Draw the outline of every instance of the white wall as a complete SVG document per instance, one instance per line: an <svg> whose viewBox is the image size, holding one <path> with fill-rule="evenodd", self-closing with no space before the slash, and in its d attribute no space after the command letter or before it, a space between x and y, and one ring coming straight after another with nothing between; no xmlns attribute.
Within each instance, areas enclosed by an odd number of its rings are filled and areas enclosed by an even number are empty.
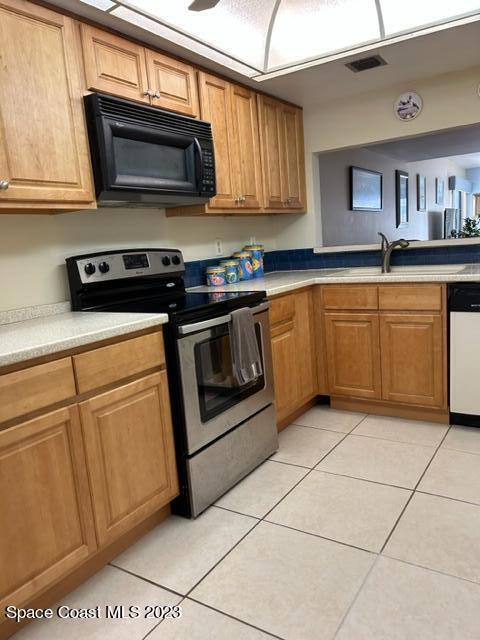
<svg viewBox="0 0 480 640"><path fill-rule="evenodd" d="M295 220L290 217L277 220L277 248L309 247L322 244L321 225L315 223L320 219L320 201L318 167L314 154L329 150L357 146L471 124L480 122L480 100L477 90L480 80L480 65L470 69L442 75L405 85L395 85L379 92L363 94L304 109L307 186L307 195L309 206L309 213ZM423 97L424 107L422 114L412 122L398 121L393 112L393 103L399 94L408 90L415 90Z"/></svg>
<svg viewBox="0 0 480 640"><path fill-rule="evenodd" d="M41 215L0 215L0 310L63 301L69 298L64 265L65 257L91 251L129 247L172 247L182 249L186 261L214 257L214 240L219 237L223 243L224 254L229 255L249 242L251 235L264 244L267 250L275 249L275 241L272 219L268 217L237 217L233 219L226 216L202 219L192 218L166 218L164 211L116 210L100 209L96 211L49 216Z"/></svg>

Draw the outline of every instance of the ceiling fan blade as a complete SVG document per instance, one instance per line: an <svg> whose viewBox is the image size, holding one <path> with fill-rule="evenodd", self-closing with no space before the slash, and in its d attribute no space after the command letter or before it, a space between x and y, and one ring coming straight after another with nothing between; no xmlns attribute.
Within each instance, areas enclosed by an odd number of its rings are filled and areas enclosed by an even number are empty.
<svg viewBox="0 0 480 640"><path fill-rule="evenodd" d="M192 11L202 11L207 10L213 8L218 4L220 0L195 0L189 5L188 9Z"/></svg>

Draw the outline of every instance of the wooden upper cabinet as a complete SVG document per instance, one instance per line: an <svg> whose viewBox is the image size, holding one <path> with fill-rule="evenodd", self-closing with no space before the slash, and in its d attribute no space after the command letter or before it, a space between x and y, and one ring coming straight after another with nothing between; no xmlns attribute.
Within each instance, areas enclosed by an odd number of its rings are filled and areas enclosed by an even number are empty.
<svg viewBox="0 0 480 640"><path fill-rule="evenodd" d="M150 98L146 91L149 90L144 48L126 39L97 28L81 23L81 32L87 89L97 90L150 104Z"/></svg>
<svg viewBox="0 0 480 640"><path fill-rule="evenodd" d="M237 182L235 178L233 154L231 139L233 128L229 83L215 76L200 72L199 75L200 103L202 119L211 122L214 141L217 195L209 201L208 209L233 209L237 208L238 193L236 192Z"/></svg>
<svg viewBox="0 0 480 640"><path fill-rule="evenodd" d="M196 117L199 113L196 73L192 66L151 50L126 39L86 24L81 24L82 41L87 88L104 92Z"/></svg>
<svg viewBox="0 0 480 640"><path fill-rule="evenodd" d="M0 532L0 604L2 611L7 604L22 605L81 563L97 548L90 504L90 497L81 431L77 407L67 407L0 432L0 485L3 489L0 494L0 509L2 520Z"/></svg>
<svg viewBox="0 0 480 640"><path fill-rule="evenodd" d="M263 183L264 203L264 209L281 210L285 199L281 163L281 115L279 102L266 96L258 95L258 102L259 126L261 148L262 170Z"/></svg>
<svg viewBox="0 0 480 640"><path fill-rule="evenodd" d="M239 195L241 208L248 209L260 209L262 205L262 185L259 142L256 94L254 92L237 85L230 85L230 95L233 124L233 130L230 142L233 160L234 180L236 187L235 191Z"/></svg>
<svg viewBox="0 0 480 640"><path fill-rule="evenodd" d="M258 100L264 199L264 208L274 210L305 210L306 204L305 169L303 127L303 114L302 109L260 94Z"/></svg>
<svg viewBox="0 0 480 640"><path fill-rule="evenodd" d="M330 394L363 398L381 399L380 347L378 314L346 313L336 313L326 312L324 316L329 387Z"/></svg>
<svg viewBox="0 0 480 640"><path fill-rule="evenodd" d="M0 190L0 209L31 209L78 208L95 205L89 154L82 102L83 91L81 73L81 60L78 35L70 18L41 6L21 0L4 0L0 8L0 180L7 182L7 188ZM78 203L78 207L71 207L72 203Z"/></svg>
<svg viewBox="0 0 480 640"><path fill-rule="evenodd" d="M381 314L380 319L381 353L383 400L441 408L446 407L446 394L444 390L444 347L443 316L439 314Z"/></svg>
<svg viewBox="0 0 480 640"><path fill-rule="evenodd" d="M192 66L163 55L152 50L146 49L147 74L149 81L149 87L153 90L152 105L194 117L199 116L199 108L196 73Z"/></svg>
<svg viewBox="0 0 480 640"><path fill-rule="evenodd" d="M94 515L98 540L102 546L109 543L170 502L178 493L178 482L176 469L168 387L166 371L162 371L92 398L80 404L81 417L83 426L87 461L92 491Z"/></svg>
<svg viewBox="0 0 480 640"><path fill-rule="evenodd" d="M282 181L284 206L289 209L305 209L306 203L305 170L302 110L296 107L283 103L280 108L281 130L281 154L283 169Z"/></svg>

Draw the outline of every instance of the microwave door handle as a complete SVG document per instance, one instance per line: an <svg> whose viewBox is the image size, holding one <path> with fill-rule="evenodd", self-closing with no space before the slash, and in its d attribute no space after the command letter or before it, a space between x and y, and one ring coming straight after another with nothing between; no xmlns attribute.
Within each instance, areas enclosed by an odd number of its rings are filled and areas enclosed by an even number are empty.
<svg viewBox="0 0 480 640"><path fill-rule="evenodd" d="M194 138L194 144L196 152L198 156L199 163L199 167L200 171L199 170L198 187L198 191L202 191L202 186L204 174L204 161L202 148L198 139L199 138Z"/></svg>

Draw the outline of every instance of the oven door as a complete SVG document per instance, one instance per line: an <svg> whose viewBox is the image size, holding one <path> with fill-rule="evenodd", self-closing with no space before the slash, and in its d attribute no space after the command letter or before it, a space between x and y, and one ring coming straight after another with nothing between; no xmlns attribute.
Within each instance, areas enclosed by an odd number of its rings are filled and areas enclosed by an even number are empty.
<svg viewBox="0 0 480 640"><path fill-rule="evenodd" d="M257 380L240 386L234 379L232 371L232 363L229 315L179 327L180 338L177 343L181 378L187 447L187 453L192 454L273 402L274 396L272 373L273 375L268 314L268 303L262 303L253 309L257 339L262 360L263 374Z"/></svg>
<svg viewBox="0 0 480 640"><path fill-rule="evenodd" d="M194 136L179 134L139 125L102 118L100 151L102 163L103 181L103 191L138 191L150 193L160 192L168 194L198 194L201 190L203 167L202 150L198 139Z"/></svg>

